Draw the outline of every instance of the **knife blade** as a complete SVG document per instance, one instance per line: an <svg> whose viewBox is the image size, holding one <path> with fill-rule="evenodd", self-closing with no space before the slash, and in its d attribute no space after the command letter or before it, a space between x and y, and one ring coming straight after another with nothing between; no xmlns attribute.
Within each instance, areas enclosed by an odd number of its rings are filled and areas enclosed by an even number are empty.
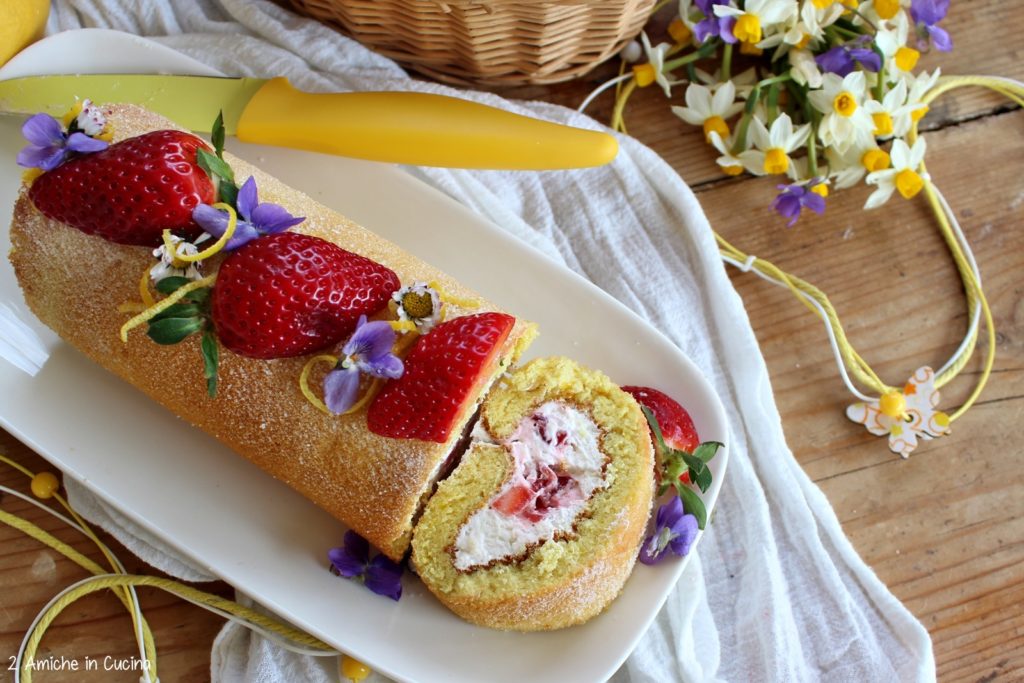
<svg viewBox="0 0 1024 683"><path fill-rule="evenodd" d="M544 170L600 166L617 155L618 143L611 135L527 117L467 100L441 95L405 91L383 92L311 93L296 90L285 78L267 79L125 74L121 75L76 75L26 77L0 81L0 112L27 114L43 111L59 116L79 97L107 103L135 103L162 114L184 128L208 132L218 111L223 111L226 131L242 141L308 150L371 160L418 165L483 169Z"/></svg>

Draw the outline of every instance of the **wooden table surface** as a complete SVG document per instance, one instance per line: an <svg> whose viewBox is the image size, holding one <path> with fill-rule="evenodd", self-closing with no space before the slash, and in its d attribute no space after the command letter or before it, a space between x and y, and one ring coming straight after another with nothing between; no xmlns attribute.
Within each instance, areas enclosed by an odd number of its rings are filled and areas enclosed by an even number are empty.
<svg viewBox="0 0 1024 683"><path fill-rule="evenodd" d="M843 417L850 398L839 378L820 323L784 291L747 274L732 273L766 358L789 445L806 472L823 489L858 552L932 634L940 681L1007 681L1024 679L1024 444L1020 424L1024 418L1024 176L1024 112L987 93L970 89L940 99L926 119L929 170L960 218L978 260L997 329L997 360L989 387L948 437L924 444L908 461L892 455L882 441ZM804 218L791 230L767 208L775 180L722 177L699 131L671 116L662 93L651 87L636 92L626 113L630 133L662 154L695 190L714 227L733 243L813 282L830 295L856 348L889 384L898 384L921 364L941 365L959 343L967 321L962 287L924 200L892 199L883 211L863 212L864 186L832 195L825 217ZM75 564L6 526L0 531L0 681L11 680L9 660L34 616L59 589L85 576ZM952 55L926 55L921 62L928 70L941 63L945 73L1002 75L1024 80L1024 3L991 1L953 3L946 25L956 44ZM161 677L166 683L208 679L209 647L222 622L218 617L156 591L143 591L142 602L159 644ZM41 653L74 659L133 656L131 625L119 603L108 594L96 594L73 605L49 630ZM611 71L607 65L576 83L500 90L503 95L575 105ZM91 557L97 553L72 530L8 495L1 508L31 520ZM982 367L977 353L960 377L943 390L943 406L957 406L967 394ZM47 467L44 460L1 431L0 450L36 471ZM39 675L39 680L138 681L138 672L98 676ZM25 478L0 465L0 483L27 491ZM600 98L589 113L607 121L611 100ZM138 560L129 560L128 570L153 573ZM105 538L124 559L130 557L113 539ZM230 587L219 583L213 590L230 597Z"/></svg>

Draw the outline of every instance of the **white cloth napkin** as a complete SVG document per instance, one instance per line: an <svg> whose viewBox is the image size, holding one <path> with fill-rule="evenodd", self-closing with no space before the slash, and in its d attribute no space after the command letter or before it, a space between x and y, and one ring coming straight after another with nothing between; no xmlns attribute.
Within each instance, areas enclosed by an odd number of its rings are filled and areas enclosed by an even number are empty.
<svg viewBox="0 0 1024 683"><path fill-rule="evenodd" d="M594 282L662 330L699 366L715 387L731 419L731 461L714 519L694 559L649 632L613 681L929 681L936 675L929 635L853 551L823 493L806 477L786 445L765 366L742 303L725 275L708 222L692 192L658 155L625 136L617 160L604 168L571 172L517 173L414 168L413 173ZM151 37L229 74L261 77L286 75L302 90L395 89L452 92L445 87L410 80L398 66L327 28L263 0L58 0L47 30L104 26ZM212 676L215 681L336 681L332 667L288 653L229 623L213 645ZM72 486L74 505L156 566L180 577L188 574L155 539L147 539L80 489ZM583 127L598 125L585 116L552 104L508 102L486 93L460 93L490 104Z"/></svg>

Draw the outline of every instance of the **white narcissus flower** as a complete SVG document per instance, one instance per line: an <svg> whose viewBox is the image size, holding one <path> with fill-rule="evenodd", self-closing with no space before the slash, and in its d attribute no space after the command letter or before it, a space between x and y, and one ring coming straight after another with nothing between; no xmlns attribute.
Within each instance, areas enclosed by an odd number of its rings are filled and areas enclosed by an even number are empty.
<svg viewBox="0 0 1024 683"><path fill-rule="evenodd" d="M940 77L940 69L936 69L931 75L924 71L915 77L910 77L906 79L908 89L906 103L906 108L913 124L919 121L929 112L929 107L921 101L925 94L934 87Z"/></svg>
<svg viewBox="0 0 1024 683"><path fill-rule="evenodd" d="M661 43L653 48L645 32L641 34L641 40L644 52L649 63L634 66L633 70L637 85L643 87L656 82L665 92L666 97L671 97L671 86L679 83L678 81L669 81L664 71L664 61L665 55L671 46L667 43Z"/></svg>
<svg viewBox="0 0 1024 683"><path fill-rule="evenodd" d="M805 0L798 13L792 15L787 23L786 30L778 32L758 43L758 47L765 49L778 45L780 47L773 56L773 61L784 55L789 49L794 48L802 49L825 38L824 29L837 21L842 15L845 9L840 3L830 4L823 8L819 8L814 2Z"/></svg>
<svg viewBox="0 0 1024 683"><path fill-rule="evenodd" d="M746 168L757 175L770 174L783 174L789 172L791 168L790 153L804 145L810 133L810 124L805 124L795 129L788 114L783 113L774 120L769 130L758 117L752 118L749 131L755 149L744 151L739 156Z"/></svg>
<svg viewBox="0 0 1024 683"><path fill-rule="evenodd" d="M926 147L924 138L918 138L911 148L904 140L898 139L893 142L890 154L892 167L888 169L871 173L867 176L866 183L878 186L866 201L864 209L872 209L882 205L890 198L894 191L898 191L906 200L915 196L922 190L926 178L917 172L923 161Z"/></svg>
<svg viewBox="0 0 1024 683"><path fill-rule="evenodd" d="M889 168L891 161L888 153L878 147L872 142L869 147L852 146L844 153L840 153L833 148L825 148L825 155L828 162L828 169L827 176L833 180L836 189L846 189L856 185L870 172L881 171Z"/></svg>
<svg viewBox="0 0 1024 683"><path fill-rule="evenodd" d="M808 86L810 88L821 88L823 81L823 76L815 60L813 53L805 49L795 49L789 52L789 58L793 80L799 84Z"/></svg>
<svg viewBox="0 0 1024 683"><path fill-rule="evenodd" d="M723 137L729 137L729 127L725 120L737 114L743 107L743 103L735 101L735 85L730 81L726 81L712 94L711 89L700 84L692 83L688 86L685 95L686 107L672 106L671 111L690 125L703 126L706 140L710 142L710 135L713 130Z"/></svg>
<svg viewBox="0 0 1024 683"><path fill-rule="evenodd" d="M747 0L743 9L725 5L714 4L714 14L719 17L735 17L735 23L733 27L733 34L738 41L750 45L756 45L760 43L769 29L775 32L779 24L783 24L792 16L797 13L797 5L796 0Z"/></svg>
<svg viewBox="0 0 1024 683"><path fill-rule="evenodd" d="M904 12L899 12L896 16L893 28L879 28L875 37L875 42L883 56L887 74L891 80L904 79L912 76L912 71L916 66L921 52L907 45L909 30L909 22L908 15Z"/></svg>
<svg viewBox="0 0 1024 683"><path fill-rule="evenodd" d="M741 159L732 153L731 148L734 142L731 137L723 139L717 131L711 131L709 135L709 140L714 147L718 150L721 155L716 159L716 163L720 166L725 174L731 176L735 176L741 174L745 167Z"/></svg>
<svg viewBox="0 0 1024 683"><path fill-rule="evenodd" d="M733 117L743 109L743 102L736 102L736 86L730 81L726 81L712 94L711 88L693 82L686 89L686 106L673 106L672 113L687 123L694 126L703 126L706 140L711 141L711 134L713 130L723 137L729 137L729 125L724 121Z"/></svg>
<svg viewBox="0 0 1024 683"><path fill-rule="evenodd" d="M736 95L739 99L746 100L752 91L758 80L756 69L752 67L733 75L728 79L723 79L721 69L716 70L713 74L698 68L693 69L698 81L707 86L713 93L729 82L735 90Z"/></svg>
<svg viewBox="0 0 1024 683"><path fill-rule="evenodd" d="M870 99L865 103L865 108L870 114L874 123L873 135L877 138L886 139L893 137L904 137L909 131L912 125L911 110L905 104L907 93L906 83L900 81L884 95L881 101Z"/></svg>
<svg viewBox="0 0 1024 683"><path fill-rule="evenodd" d="M864 71L852 71L844 79L833 73L824 74L822 88L808 92L808 97L812 105L819 111L825 114L819 126L819 137L824 146L837 148L840 153L845 152L850 146L860 144L866 146L873 140L874 121L863 105L866 96L867 86Z"/></svg>
<svg viewBox="0 0 1024 683"><path fill-rule="evenodd" d="M853 19L854 25L863 26L867 25L876 26L892 20L902 14L901 10L909 8L912 0L868 0L859 5Z"/></svg>

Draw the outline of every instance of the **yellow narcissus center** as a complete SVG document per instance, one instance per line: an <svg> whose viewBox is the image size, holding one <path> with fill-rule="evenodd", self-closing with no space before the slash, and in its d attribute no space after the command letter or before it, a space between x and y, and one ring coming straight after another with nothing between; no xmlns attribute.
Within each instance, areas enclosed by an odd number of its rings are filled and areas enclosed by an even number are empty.
<svg viewBox="0 0 1024 683"><path fill-rule="evenodd" d="M898 49L894 56L896 65L900 70L908 72L913 70L917 63L920 56L920 52L913 48L903 46Z"/></svg>
<svg viewBox="0 0 1024 683"><path fill-rule="evenodd" d="M914 123L918 122L925 117L929 110L929 107L926 105L916 109L911 112L911 118Z"/></svg>
<svg viewBox="0 0 1024 683"><path fill-rule="evenodd" d="M899 0L875 0L874 4L874 8L879 17L885 20L889 20L894 18L900 9L900 4Z"/></svg>
<svg viewBox="0 0 1024 683"><path fill-rule="evenodd" d="M728 125L722 117L715 115L704 120L703 127L706 141L710 143L710 134L715 131L723 140L727 138L729 134L729 129Z"/></svg>
<svg viewBox="0 0 1024 683"><path fill-rule="evenodd" d="M799 42L793 47L796 49L802 49L806 47L810 43L811 39L811 35L807 33L803 33L801 38Z"/></svg>
<svg viewBox="0 0 1024 683"><path fill-rule="evenodd" d="M762 29L760 19L755 15L747 13L738 17L733 28L733 33L736 39L744 43L748 43L752 45L758 43L762 37Z"/></svg>
<svg viewBox="0 0 1024 683"><path fill-rule="evenodd" d="M645 87L650 85L656 81L656 73L654 67L649 63L632 66L636 84L640 87Z"/></svg>
<svg viewBox="0 0 1024 683"><path fill-rule="evenodd" d="M410 317L419 319L429 317L433 312L433 307L432 300L429 293L408 292L402 296L402 306L405 311Z"/></svg>
<svg viewBox="0 0 1024 683"><path fill-rule="evenodd" d="M689 42L692 36L692 33L688 26L680 19L676 17L669 25L667 31L670 37L678 44L685 44Z"/></svg>
<svg viewBox="0 0 1024 683"><path fill-rule="evenodd" d="M853 115L857 108L857 104L856 99L853 94L847 91L842 91L833 99L833 107L835 112L845 117L849 117Z"/></svg>
<svg viewBox="0 0 1024 683"><path fill-rule="evenodd" d="M813 5L818 9L825 9L831 6L834 2L834 0L812 0Z"/></svg>
<svg viewBox="0 0 1024 683"><path fill-rule="evenodd" d="M810 188L810 191L826 199L829 195L829 189L827 185L822 182Z"/></svg>
<svg viewBox="0 0 1024 683"><path fill-rule="evenodd" d="M726 175L731 176L737 176L741 174L744 170L742 165L728 165L726 166L722 166L722 169Z"/></svg>
<svg viewBox="0 0 1024 683"><path fill-rule="evenodd" d="M886 112L880 112L871 115L875 126L873 133L876 136L885 136L893 134L893 121L891 115Z"/></svg>
<svg viewBox="0 0 1024 683"><path fill-rule="evenodd" d="M904 169L897 174L895 180L896 187L900 194L906 199L910 199L920 192L923 187L924 181L918 173L910 169Z"/></svg>
<svg viewBox="0 0 1024 683"><path fill-rule="evenodd" d="M888 168L891 162L889 154L883 150L879 149L872 149L864 154L861 161L864 167L870 172L879 171Z"/></svg>
<svg viewBox="0 0 1024 683"><path fill-rule="evenodd" d="M789 164L789 160L788 156L784 150L780 148L771 148L765 152L764 171L769 174L783 174L788 170Z"/></svg>

